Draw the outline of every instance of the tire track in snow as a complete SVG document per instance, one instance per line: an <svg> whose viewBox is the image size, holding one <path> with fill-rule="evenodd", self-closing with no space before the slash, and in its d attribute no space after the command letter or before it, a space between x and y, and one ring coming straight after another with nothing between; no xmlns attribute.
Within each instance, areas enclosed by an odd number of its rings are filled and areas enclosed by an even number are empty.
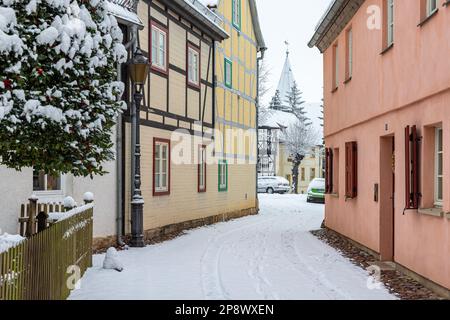
<svg viewBox="0 0 450 320"><path fill-rule="evenodd" d="M308 276L317 286L325 295L331 299L338 300L350 300L351 297L333 284L322 272L318 271L308 264L308 262L303 259L301 255L298 254L295 243L295 235L293 230L289 229L281 234L282 247L282 251L284 255L287 259L297 270L299 272Z"/></svg>
<svg viewBox="0 0 450 320"><path fill-rule="evenodd" d="M204 297L208 300L231 300L230 294L227 292L222 280L220 269L220 260L223 250L227 244L229 245L230 236L234 233L269 222L273 219L265 219L265 220L243 226L220 234L209 240L209 243L201 259L201 278Z"/></svg>

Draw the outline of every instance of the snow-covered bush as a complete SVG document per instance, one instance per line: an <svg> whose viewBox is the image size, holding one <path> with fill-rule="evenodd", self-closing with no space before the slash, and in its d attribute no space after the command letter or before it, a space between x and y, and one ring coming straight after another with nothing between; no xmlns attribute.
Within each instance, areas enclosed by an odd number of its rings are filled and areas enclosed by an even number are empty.
<svg viewBox="0 0 450 320"><path fill-rule="evenodd" d="M119 258L119 256L117 250L113 247L112 247L107 250L103 266L104 269L110 269L115 270L121 272L124 270L123 265Z"/></svg>
<svg viewBox="0 0 450 320"><path fill-rule="evenodd" d="M0 0L0 163L18 170L24 167L30 167L50 173L71 173L78 177L104 173L101 163L113 159L111 130L124 103L119 101L124 88L123 83L117 81L117 64L125 62L128 55L122 43L122 34L115 18L107 12L105 0Z"/></svg>

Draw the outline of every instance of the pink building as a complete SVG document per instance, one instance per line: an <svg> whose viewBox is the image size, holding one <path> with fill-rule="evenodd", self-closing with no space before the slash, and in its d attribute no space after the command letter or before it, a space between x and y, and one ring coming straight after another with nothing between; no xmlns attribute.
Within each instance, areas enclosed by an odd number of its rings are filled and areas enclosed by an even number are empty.
<svg viewBox="0 0 450 320"><path fill-rule="evenodd" d="M384 261L393 261L404 271L411 274L442 293L450 297L450 82L450 0L334 0L320 22L309 45L323 52L324 68L325 136L327 149L327 174L326 223L327 227L355 241L374 252Z"/></svg>

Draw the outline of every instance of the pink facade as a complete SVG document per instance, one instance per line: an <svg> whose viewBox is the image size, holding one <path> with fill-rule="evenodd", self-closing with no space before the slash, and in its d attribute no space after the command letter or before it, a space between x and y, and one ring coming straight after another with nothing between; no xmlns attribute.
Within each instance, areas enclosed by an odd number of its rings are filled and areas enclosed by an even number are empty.
<svg viewBox="0 0 450 320"><path fill-rule="evenodd" d="M334 151L333 192L326 197L326 226L350 238L379 253L382 260L391 260L450 290L450 75L450 3L445 0L437 0L437 11L427 11L427 0L393 0L393 45L388 46L387 0L358 1L360 6L355 13L337 12L334 17L339 24L339 15L350 15L338 34L333 35L330 31L317 31L317 39L311 44L322 48L324 55L324 89L326 146ZM421 139L419 145L419 210L406 210L406 157L405 128L416 125ZM358 195L353 199L345 199L345 142L356 141L358 145L357 183ZM352 78L346 81L349 61L348 31L351 27L352 38ZM373 28L377 22L377 7L381 13L381 29ZM442 130L443 151L437 147L440 127ZM438 170L440 156L443 160L443 171ZM334 74L337 68L337 82Z"/></svg>

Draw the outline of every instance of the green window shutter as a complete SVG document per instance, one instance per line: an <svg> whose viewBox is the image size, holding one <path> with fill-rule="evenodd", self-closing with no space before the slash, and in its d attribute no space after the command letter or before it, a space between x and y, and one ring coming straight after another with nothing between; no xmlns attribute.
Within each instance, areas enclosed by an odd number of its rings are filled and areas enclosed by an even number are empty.
<svg viewBox="0 0 450 320"><path fill-rule="evenodd" d="M224 76L225 74L224 80L225 86L231 89L232 87L233 69L232 65L232 61L226 58L225 57L224 64Z"/></svg>
<svg viewBox="0 0 450 320"><path fill-rule="evenodd" d="M220 192L224 192L228 191L228 164L226 160L221 160L219 161L218 170L218 191ZM222 184L223 179L222 178L222 172L223 166L225 167L224 170L224 178L225 182L226 183Z"/></svg>
<svg viewBox="0 0 450 320"><path fill-rule="evenodd" d="M232 3L232 22L234 27L240 31L241 29L241 22L242 20L241 15L242 11L241 6L241 0L233 0Z"/></svg>

